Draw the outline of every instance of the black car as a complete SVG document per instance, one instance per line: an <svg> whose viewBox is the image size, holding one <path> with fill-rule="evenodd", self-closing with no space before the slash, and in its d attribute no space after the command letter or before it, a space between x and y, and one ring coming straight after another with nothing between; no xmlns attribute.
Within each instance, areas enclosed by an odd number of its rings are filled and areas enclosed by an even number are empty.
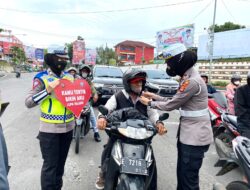
<svg viewBox="0 0 250 190"><path fill-rule="evenodd" d="M153 91L153 92L161 96L168 97L172 97L177 91L179 87L179 83L171 78L172 77L168 76L166 72L162 70L158 69L144 69L146 72L148 77L147 80L147 86L152 89L158 89ZM151 91L150 89L149 91Z"/></svg>
<svg viewBox="0 0 250 190"><path fill-rule="evenodd" d="M121 69L119 67L109 66L96 65L93 69L93 82L96 89L98 93L99 97L99 103L104 103L115 93L122 89L123 89L123 85L122 80L123 73Z"/></svg>

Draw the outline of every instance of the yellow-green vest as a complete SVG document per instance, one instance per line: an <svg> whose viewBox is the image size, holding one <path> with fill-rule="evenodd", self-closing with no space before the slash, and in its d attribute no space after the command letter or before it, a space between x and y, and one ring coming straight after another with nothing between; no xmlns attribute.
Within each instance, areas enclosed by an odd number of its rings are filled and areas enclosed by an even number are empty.
<svg viewBox="0 0 250 190"><path fill-rule="evenodd" d="M60 124L61 123L66 123L71 121L74 120L74 116L72 112L70 111L55 98L54 95L49 95L42 101L40 105L41 115L40 120L45 122L52 123ZM49 82L51 82L55 80L59 80L59 78L57 78L53 76L48 75L44 75L39 78L44 82L45 87L47 88ZM67 79L71 81L75 80L74 79L71 75L67 74L64 74L64 75L61 79Z"/></svg>

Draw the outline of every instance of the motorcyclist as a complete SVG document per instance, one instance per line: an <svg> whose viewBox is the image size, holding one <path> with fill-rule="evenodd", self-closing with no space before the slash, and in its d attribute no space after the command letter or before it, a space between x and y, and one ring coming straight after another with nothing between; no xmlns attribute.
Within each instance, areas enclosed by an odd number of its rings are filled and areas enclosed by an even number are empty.
<svg viewBox="0 0 250 190"><path fill-rule="evenodd" d="M236 88L240 86L241 80L242 79L240 75L238 74L233 74L231 78L231 83L226 86L226 90L225 95L227 99L228 103L228 110L229 108L228 112L233 115L235 115L234 106L234 96L236 89Z"/></svg>
<svg viewBox="0 0 250 190"><path fill-rule="evenodd" d="M71 67L66 70L66 71L74 77L74 79L80 78L78 79L82 78L78 75L77 74L77 69L75 67Z"/></svg>
<svg viewBox="0 0 250 190"><path fill-rule="evenodd" d="M41 114L40 119L40 125L38 137L43 160L43 164L41 172L41 190L61 190L63 183L64 168L70 146L72 140L73 130L75 125L74 114L59 102L55 96L54 90L60 83L60 79L63 79L73 81L73 77L66 72L64 72L67 62L69 58L64 46L52 46L48 48L48 52L45 56L44 59L49 68L47 71L41 72L36 75L33 80L33 85L32 89L27 96L25 101L26 107L31 108L40 105Z"/></svg>
<svg viewBox="0 0 250 190"><path fill-rule="evenodd" d="M105 105L109 112L109 113L113 111L128 107L134 107L144 115L149 118L152 123L155 124L158 131L160 135L165 134L166 130L162 121L158 121L159 116L156 110L150 108L140 103L139 98L140 94L141 94L145 87L146 79L147 76L145 72L139 69L128 69L123 75L123 81L124 89L118 92L112 96L110 98ZM104 168L104 163L109 157L111 153L111 150L113 146L113 141L110 137L102 153L101 164L101 170L97 179L96 184L96 189L103 189L105 182L103 176ZM97 124L99 129L104 130L107 125L107 121L104 115L99 114ZM157 183L157 177L155 172L152 188L150 189L156 189Z"/></svg>
<svg viewBox="0 0 250 190"><path fill-rule="evenodd" d="M235 95L234 101L235 105L235 114L237 117L237 122L239 129L239 133L240 131L241 135L246 137L250 139L250 97L249 99L250 91L250 72L249 70L247 77L247 84L241 86L237 88Z"/></svg>
<svg viewBox="0 0 250 190"><path fill-rule="evenodd" d="M98 99L98 95L93 83L90 78L91 70L91 68L87 65L81 65L79 68L79 75L88 82L91 88L92 94L92 98L93 102L97 102ZM93 130L94 134L94 138L96 142L101 142L101 137L100 137L96 122L96 118L93 107L92 108L92 104L90 107L90 120Z"/></svg>
<svg viewBox="0 0 250 190"><path fill-rule="evenodd" d="M206 83L207 87L208 94L212 94L217 92L215 88L210 84L208 82L208 75L206 73L202 73L201 76L201 77L204 81Z"/></svg>
<svg viewBox="0 0 250 190"><path fill-rule="evenodd" d="M143 96L141 96L140 101L145 105L165 111L171 111L177 109L180 111L180 122L177 136L178 138L177 147L178 151L177 172L177 190L199 190L199 171L201 167L205 152L207 152L210 144L213 142L213 135L208 108L208 99L206 86L199 74L193 67L197 60L197 56L194 52L186 50L185 45L177 43L165 48L160 55L166 60L167 66L166 71L168 75L173 77L177 75L181 77L180 82L180 86L176 94L170 99L148 92L143 93ZM152 101L153 99L157 101Z"/></svg>

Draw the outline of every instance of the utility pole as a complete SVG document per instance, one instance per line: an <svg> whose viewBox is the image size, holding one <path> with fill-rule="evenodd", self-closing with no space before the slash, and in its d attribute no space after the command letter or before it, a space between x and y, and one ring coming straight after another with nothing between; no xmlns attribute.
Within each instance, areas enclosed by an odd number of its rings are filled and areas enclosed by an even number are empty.
<svg viewBox="0 0 250 190"><path fill-rule="evenodd" d="M217 0L215 0L214 6L214 10L213 21L212 28L208 30L211 32L209 32L210 42L209 56L210 60L209 65L209 82L211 83L212 66L213 58L213 54L214 38L214 30L215 24L216 12Z"/></svg>

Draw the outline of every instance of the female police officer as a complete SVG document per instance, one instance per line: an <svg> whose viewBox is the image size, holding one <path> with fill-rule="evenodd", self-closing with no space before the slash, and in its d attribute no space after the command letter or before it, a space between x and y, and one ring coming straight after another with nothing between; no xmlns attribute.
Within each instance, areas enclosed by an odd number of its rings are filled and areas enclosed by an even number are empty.
<svg viewBox="0 0 250 190"><path fill-rule="evenodd" d="M168 75L173 76L179 75L181 77L179 90L175 96L171 99L164 98L148 92L144 93L140 100L143 104L148 105L153 108L156 108L161 110L170 111L176 109L180 109L180 121L178 133L178 141L177 146L178 150L177 173L177 182L178 180L177 190L199 190L199 170L202 164L204 154L208 149L210 144L213 140L212 130L210 122L210 118L208 110L208 106L207 87L203 80L198 73L193 67L197 60L196 54L190 51L187 51L183 44L174 44L163 51L162 55L166 58L167 67L166 71ZM152 102L151 99L157 100Z"/></svg>
<svg viewBox="0 0 250 190"><path fill-rule="evenodd" d="M74 120L74 115L57 100L53 92L55 87L59 84L59 79L65 79L73 81L73 77L69 74L63 71L65 68L67 63L68 57L67 53L63 47L55 47L48 49L48 54L45 55L45 61L49 68L47 71L41 72L34 77L32 89L26 98L25 103L28 108L31 108L39 104L41 112L39 133L38 138L40 141L40 147L43 159L44 160L41 172L41 190L61 190L63 183L62 178L64 171L64 167L69 149L72 138L72 131L75 123Z"/></svg>

